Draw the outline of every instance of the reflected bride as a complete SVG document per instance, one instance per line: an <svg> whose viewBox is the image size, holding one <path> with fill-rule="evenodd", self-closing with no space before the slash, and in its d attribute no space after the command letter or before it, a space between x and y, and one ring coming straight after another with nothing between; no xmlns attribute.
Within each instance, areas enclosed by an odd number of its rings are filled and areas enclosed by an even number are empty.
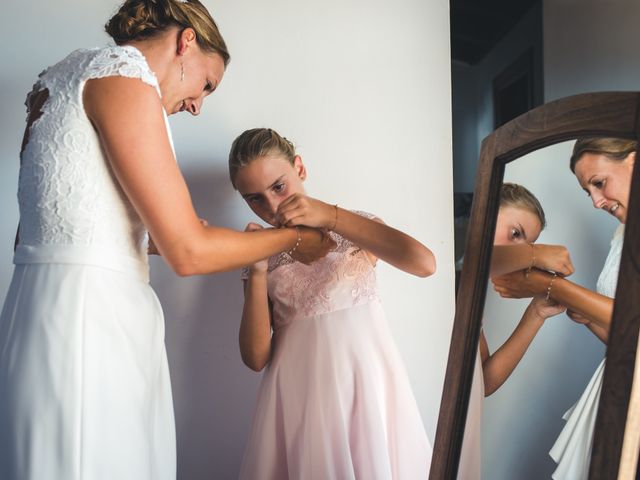
<svg viewBox="0 0 640 480"><path fill-rule="evenodd" d="M570 166L581 186L591 198L595 208L603 209L618 219L621 224L614 234L609 254L597 283L597 292L593 292L566 279L540 270L533 271L527 277L518 272L494 279L495 288L502 296L518 298L544 294L567 307L570 318L584 325L602 341L607 343L620 262L631 181L637 142L630 140L606 138L584 138L578 140L574 147ZM588 473L596 414L602 383L604 364L603 360L579 400L563 417L567 422L550 453L558 465L553 475L554 480L586 478Z"/></svg>

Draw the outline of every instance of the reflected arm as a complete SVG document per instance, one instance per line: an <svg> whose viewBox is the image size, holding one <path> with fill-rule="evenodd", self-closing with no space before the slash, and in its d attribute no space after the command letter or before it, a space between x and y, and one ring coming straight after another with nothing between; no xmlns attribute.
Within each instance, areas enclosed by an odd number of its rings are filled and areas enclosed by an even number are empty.
<svg viewBox="0 0 640 480"><path fill-rule="evenodd" d="M565 278L555 277L550 273L535 269L527 275L522 271L515 272L492 279L496 291L502 296L508 298L523 298L539 295L546 296L548 293L551 298L568 309L577 312L585 319L608 332L613 310L614 299L597 293L583 287Z"/></svg>
<svg viewBox="0 0 640 480"><path fill-rule="evenodd" d="M497 350L492 354L490 354L484 333L481 332L480 344L485 392L485 396L489 396L502 386L520 362L532 341L548 317L562 312L565 308L554 305L550 305L541 297L535 297L525 311L519 323L507 341Z"/></svg>
<svg viewBox="0 0 640 480"><path fill-rule="evenodd" d="M607 337L611 321L613 310L614 299L594 292L568 280L563 278L558 278L554 283L551 290L551 297L571 310L578 312L585 318L594 324L596 331L590 328L598 337L602 339L601 334L606 333Z"/></svg>
<svg viewBox="0 0 640 480"><path fill-rule="evenodd" d="M529 244L523 243L512 245L496 245L493 247L490 271L490 277L500 276L511 272L534 267L559 273L565 276L571 275L574 271L568 250L563 245Z"/></svg>
<svg viewBox="0 0 640 480"><path fill-rule="evenodd" d="M603 343L607 344L608 341L609 329L600 326L592 322L588 322L590 323L586 324L587 328L603 342Z"/></svg>

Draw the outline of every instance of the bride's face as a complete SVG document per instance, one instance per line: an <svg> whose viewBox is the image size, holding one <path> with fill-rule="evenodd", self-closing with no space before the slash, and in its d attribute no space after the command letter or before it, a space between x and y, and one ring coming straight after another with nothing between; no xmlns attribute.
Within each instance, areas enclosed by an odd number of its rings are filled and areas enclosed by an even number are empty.
<svg viewBox="0 0 640 480"><path fill-rule="evenodd" d="M279 226L275 219L278 207L285 199L296 193L305 194L303 183L306 173L301 157L295 156L293 164L281 155L268 155L254 159L251 163L240 168L235 176L235 185L238 191L243 197L253 212L264 221L273 226Z"/></svg>
<svg viewBox="0 0 640 480"><path fill-rule="evenodd" d="M575 174L581 186L590 198L595 208L602 209L614 216L622 223L626 223L628 204L633 168L635 161L635 152L630 154L623 160L613 160L601 154L591 153L585 153L577 162L575 166Z"/></svg>
<svg viewBox="0 0 640 480"><path fill-rule="evenodd" d="M173 37L171 33L167 34L167 44L177 50L167 66L167 70L160 83L163 106L168 115L186 111L194 116L200 113L204 99L216 89L222 80L225 70L224 60L219 54L203 52L197 43L195 33L192 29L188 28L181 32L177 33L177 38Z"/></svg>
<svg viewBox="0 0 640 480"><path fill-rule="evenodd" d="M176 72L172 81L167 87L163 93L163 105L168 115L184 111L196 116L200 113L204 99L214 91L221 81L224 74L224 62L221 56L217 54L206 54L199 51L180 62L180 72Z"/></svg>

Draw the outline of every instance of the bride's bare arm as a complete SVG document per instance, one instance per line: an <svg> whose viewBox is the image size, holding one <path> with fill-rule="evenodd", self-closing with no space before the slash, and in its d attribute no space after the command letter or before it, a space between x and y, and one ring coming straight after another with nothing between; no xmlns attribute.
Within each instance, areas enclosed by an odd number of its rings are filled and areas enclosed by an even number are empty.
<svg viewBox="0 0 640 480"><path fill-rule="evenodd" d="M607 331L610 325L613 309L614 299L592 291L561 277L554 277L549 273L535 269L526 276L524 271L515 272L491 279L496 291L502 296L508 298L522 298L540 295L547 295L558 303L563 305Z"/></svg>
<svg viewBox="0 0 640 480"><path fill-rule="evenodd" d="M190 195L171 148L164 120L161 102L155 90L138 79L119 77L109 77L88 81L84 91L84 107L100 138L101 144L120 184L153 237L158 250L175 272L181 275L205 274L235 269L295 246L299 235L295 229L267 229L255 232L239 232L225 228L202 225L193 207ZM296 250L303 252L310 249L318 257L324 255L321 244L322 234L312 229L299 228L302 241Z"/></svg>

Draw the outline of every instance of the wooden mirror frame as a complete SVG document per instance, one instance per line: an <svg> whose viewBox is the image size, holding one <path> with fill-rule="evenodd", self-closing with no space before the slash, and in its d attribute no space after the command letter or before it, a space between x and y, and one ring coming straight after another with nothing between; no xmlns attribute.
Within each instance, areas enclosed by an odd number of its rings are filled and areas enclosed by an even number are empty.
<svg viewBox="0 0 640 480"><path fill-rule="evenodd" d="M640 92L606 92L576 95L544 104L505 124L483 140L467 237L465 256L457 300L455 316L429 480L456 479L464 432L488 280L488 276L499 201L499 193L506 165L520 157L541 148L580 137L614 137L640 140ZM603 384L596 422L589 479L617 479L627 414L632 385L640 322L640 194L640 168L636 167L633 173L619 277L607 350ZM559 168L569 168L569 158L562 160Z"/></svg>

